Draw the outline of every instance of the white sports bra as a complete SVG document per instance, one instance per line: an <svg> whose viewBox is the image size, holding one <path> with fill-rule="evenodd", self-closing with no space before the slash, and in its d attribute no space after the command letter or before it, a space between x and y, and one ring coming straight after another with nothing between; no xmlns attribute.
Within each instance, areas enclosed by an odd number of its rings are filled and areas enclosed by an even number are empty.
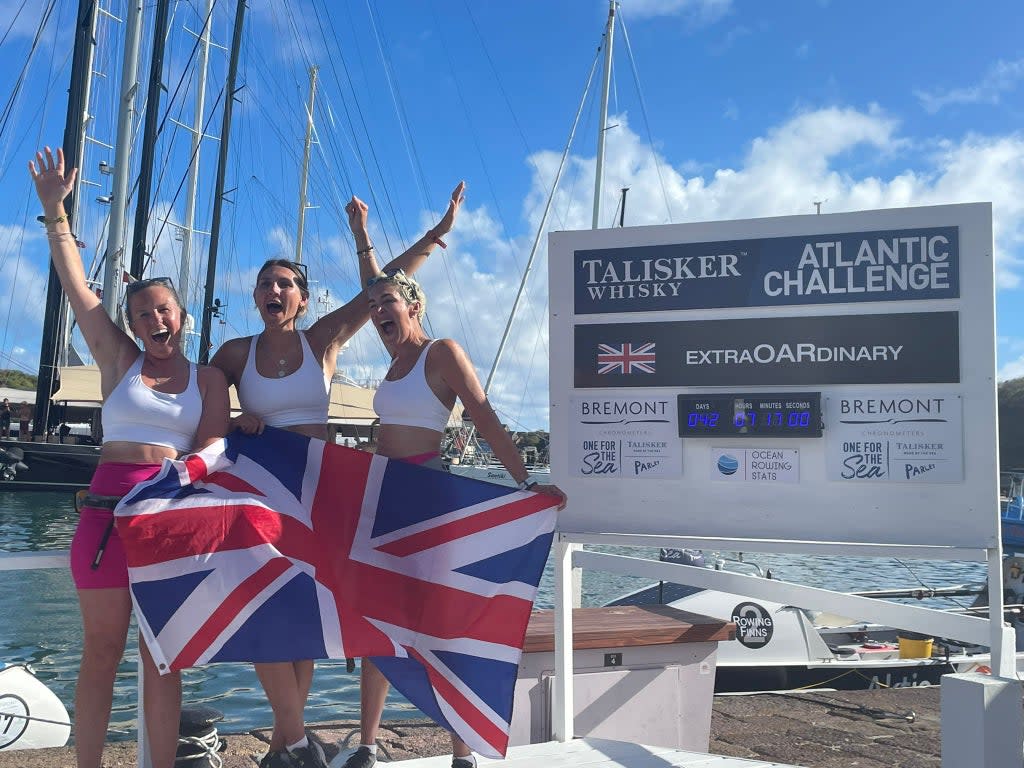
<svg viewBox="0 0 1024 768"><path fill-rule="evenodd" d="M391 425L421 427L440 432L444 431L451 412L437 397L426 380L425 364L430 347L437 340L431 340L420 353L414 366L405 376L395 381L382 380L375 394L373 404L382 425Z"/></svg>
<svg viewBox="0 0 1024 768"><path fill-rule="evenodd" d="M247 362L237 386L239 402L243 412L256 415L272 428L311 424L327 425L330 395L330 381L313 354L304 332L299 331L303 358L299 369L285 377L269 378L258 373L255 356L259 336L251 337Z"/></svg>
<svg viewBox="0 0 1024 768"><path fill-rule="evenodd" d="M184 391L175 395L152 389L143 382L141 375L144 353L140 352L136 360L104 402L101 413L104 442L123 441L169 447L181 453L190 451L202 416L203 404L198 385L198 367L192 362L189 366L189 382Z"/></svg>

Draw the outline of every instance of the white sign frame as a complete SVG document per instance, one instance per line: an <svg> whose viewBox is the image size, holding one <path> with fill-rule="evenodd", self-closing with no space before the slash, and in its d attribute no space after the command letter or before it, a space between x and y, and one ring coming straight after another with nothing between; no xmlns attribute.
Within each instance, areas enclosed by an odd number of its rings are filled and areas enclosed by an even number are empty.
<svg viewBox="0 0 1024 768"><path fill-rule="evenodd" d="M999 544L998 479L995 360L994 270L990 203L970 204L647 227L551 233L549 240L551 441L552 475L573 502L560 517L559 530L569 536L604 533L694 537L735 542L756 552L758 542L790 541L794 552L812 550L816 544L867 544L977 551L979 560ZM792 391L794 386L681 387L582 389L574 387L574 328L601 323L651 323L787 317L807 319L825 316L943 312L959 312L960 381L919 384L810 385L799 388L821 392L823 399L851 389L912 395L924 391L962 398L964 482L922 483L844 483L826 478L825 449L829 424L822 438L774 438L769 445L800 451L800 483L776 483L769 489L754 487L737 503L737 485L707 482L708 447L763 448L764 440L716 437L683 439L683 476L636 483L570 475L566 470L572 429L570 399L574 396L630 396L727 392ZM680 310L574 315L574 251L803 236L809 240L838 233L890 231L956 225L959 236L959 298Z"/></svg>

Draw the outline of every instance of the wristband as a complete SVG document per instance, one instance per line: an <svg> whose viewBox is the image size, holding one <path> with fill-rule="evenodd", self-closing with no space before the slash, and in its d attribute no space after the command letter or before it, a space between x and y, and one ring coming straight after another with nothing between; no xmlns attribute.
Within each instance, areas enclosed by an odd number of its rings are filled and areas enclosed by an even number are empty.
<svg viewBox="0 0 1024 768"><path fill-rule="evenodd" d="M537 485L536 481L531 482L527 479L517 483L518 489L526 491L531 490Z"/></svg>
<svg viewBox="0 0 1024 768"><path fill-rule="evenodd" d="M374 247L372 244L363 249L357 249L356 252L357 255L367 254L376 249Z"/></svg>
<svg viewBox="0 0 1024 768"><path fill-rule="evenodd" d="M446 249L447 245L440 237L435 234L433 230L429 230L427 233L427 237L435 244L441 247L442 249Z"/></svg>
<svg viewBox="0 0 1024 768"><path fill-rule="evenodd" d="M44 225L48 225L60 223L68 220L68 216L66 213L62 215L54 218L48 218L44 215L40 215L36 217L38 222Z"/></svg>

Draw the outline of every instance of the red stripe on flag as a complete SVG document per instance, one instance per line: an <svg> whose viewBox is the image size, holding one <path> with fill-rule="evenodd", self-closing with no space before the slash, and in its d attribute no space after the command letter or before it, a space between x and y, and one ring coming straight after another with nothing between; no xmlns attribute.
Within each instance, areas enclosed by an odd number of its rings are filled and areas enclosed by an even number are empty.
<svg viewBox="0 0 1024 768"><path fill-rule="evenodd" d="M124 543L129 568L135 568L182 558L199 556L227 550L244 549L268 543L276 545L288 541L287 556L315 562L312 552L316 546L314 534L301 522L258 505L229 504L222 507L205 507L167 509L155 514L117 518L118 532Z"/></svg>
<svg viewBox="0 0 1024 768"><path fill-rule="evenodd" d="M180 670L194 666L199 658L260 592L291 567L291 562L285 558L276 558L267 563L236 587L217 609L196 632L171 664L172 670Z"/></svg>
<svg viewBox="0 0 1024 768"><path fill-rule="evenodd" d="M458 688L451 684L449 680L429 663L425 657L413 648L407 648L410 656L420 662L426 671L436 696L448 703L471 728L498 753L504 757L507 751L509 737L508 733L485 716L475 704L467 699Z"/></svg>
<svg viewBox="0 0 1024 768"><path fill-rule="evenodd" d="M185 468L190 482L193 483L202 478L208 473L208 468L202 458L198 455L190 455L184 459Z"/></svg>
<svg viewBox="0 0 1024 768"><path fill-rule="evenodd" d="M532 496L493 508L427 531L413 534L377 547L381 552L402 557L421 552L465 536L495 527L513 520L520 519L540 511L554 506L552 497L541 494L533 494Z"/></svg>
<svg viewBox="0 0 1024 768"><path fill-rule="evenodd" d="M518 647L522 646L522 634L517 635L512 629L527 624L532 606L531 601L512 595L485 596L377 567L362 565L350 560L338 574L335 596L339 605L344 604L350 610L369 619L405 627L418 633L445 638L462 637ZM353 655L376 655L370 652Z"/></svg>
<svg viewBox="0 0 1024 768"><path fill-rule="evenodd" d="M211 474L202 479L205 485L216 485L232 492L245 493L259 497L265 497L265 493L238 476L226 471L218 471Z"/></svg>

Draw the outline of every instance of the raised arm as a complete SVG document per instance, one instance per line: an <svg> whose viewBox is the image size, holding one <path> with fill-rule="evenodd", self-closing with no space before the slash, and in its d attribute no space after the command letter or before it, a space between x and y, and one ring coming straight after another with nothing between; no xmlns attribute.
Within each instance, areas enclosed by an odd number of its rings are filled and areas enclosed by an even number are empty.
<svg viewBox="0 0 1024 768"><path fill-rule="evenodd" d="M436 245L447 247L442 238L452 230L460 208L465 198L465 182L461 180L451 194L448 207L438 224L429 230L407 250L385 265L384 270L389 271L400 269L411 275L423 264ZM381 273L367 229L367 217L368 209L365 203L354 196L346 208L349 218L349 224L354 236L359 264L361 286L365 288L367 281Z"/></svg>
<svg viewBox="0 0 1024 768"><path fill-rule="evenodd" d="M345 209L348 215L350 228L354 236L359 264L361 291L350 301L317 321L309 330L309 336L325 349L325 358L333 359L332 347L335 352L343 344L369 319L369 309L365 294L366 281L381 273L367 227L368 208L364 202L353 196ZM438 244L444 246L442 237L451 231L464 198L465 182L460 182L453 191L446 211L437 225L431 229L407 250L384 266L387 270L402 269L410 275L418 269Z"/></svg>
<svg viewBox="0 0 1024 768"><path fill-rule="evenodd" d="M63 202L72 189L78 169L71 169L65 176L65 163L62 149L58 148L55 159L50 147L46 147L44 151L36 153L36 162L29 161L28 167L43 209L43 220L49 242L50 256L81 331L94 358L101 368L117 365L120 357L135 358L139 349L130 338L114 324L104 310L98 297L88 288L82 261Z"/></svg>
<svg viewBox="0 0 1024 768"><path fill-rule="evenodd" d="M516 446L498 418L487 398L471 362L461 346L451 339L443 339L432 346L432 363L434 359L444 381L456 394L471 417L479 434L486 440L495 455L518 484L528 480L528 472ZM564 508L567 500L565 494L557 486L537 484L530 489L560 498L559 510Z"/></svg>

